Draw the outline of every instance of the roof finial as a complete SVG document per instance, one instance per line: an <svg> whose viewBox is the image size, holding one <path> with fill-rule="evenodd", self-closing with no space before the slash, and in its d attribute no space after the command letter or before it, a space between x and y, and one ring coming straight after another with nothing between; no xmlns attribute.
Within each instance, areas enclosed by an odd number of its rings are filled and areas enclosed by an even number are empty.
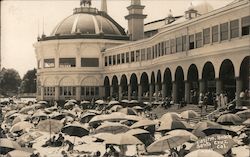
<svg viewBox="0 0 250 157"><path fill-rule="evenodd" d="M88 5L90 8L91 4L91 0L80 0L80 5L82 8L82 4L84 6Z"/></svg>

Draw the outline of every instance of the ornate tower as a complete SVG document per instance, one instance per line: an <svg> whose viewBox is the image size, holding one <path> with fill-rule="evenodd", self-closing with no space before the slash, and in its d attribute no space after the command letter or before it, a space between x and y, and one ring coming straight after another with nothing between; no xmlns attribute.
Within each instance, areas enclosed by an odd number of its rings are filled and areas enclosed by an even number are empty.
<svg viewBox="0 0 250 157"><path fill-rule="evenodd" d="M137 40L143 39L144 37L144 19L148 16L143 14L143 10L145 6L141 5L141 0L131 0L131 5L127 7L129 14L124 18L128 20L128 32L130 36L130 39L134 41Z"/></svg>

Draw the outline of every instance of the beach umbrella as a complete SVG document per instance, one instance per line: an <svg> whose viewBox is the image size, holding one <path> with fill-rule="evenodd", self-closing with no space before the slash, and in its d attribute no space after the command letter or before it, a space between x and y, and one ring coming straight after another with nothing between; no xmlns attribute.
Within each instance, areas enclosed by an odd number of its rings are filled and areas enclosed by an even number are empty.
<svg viewBox="0 0 250 157"><path fill-rule="evenodd" d="M242 123L245 125L250 125L250 118L249 118Z"/></svg>
<svg viewBox="0 0 250 157"><path fill-rule="evenodd" d="M85 136L89 134L89 130L85 127L83 125L77 124L69 124L71 125L64 126L61 131L62 132L71 136L74 136L81 137Z"/></svg>
<svg viewBox="0 0 250 157"><path fill-rule="evenodd" d="M65 110L66 109L70 109L74 107L75 105L75 103L71 102L66 102L64 105Z"/></svg>
<svg viewBox="0 0 250 157"><path fill-rule="evenodd" d="M109 121L115 121L124 120L126 116L126 114L119 112L113 112L113 113L105 115L104 118L104 120Z"/></svg>
<svg viewBox="0 0 250 157"><path fill-rule="evenodd" d="M181 118L181 117L178 113L174 112L168 112L163 115L162 116L160 119L160 121L161 121L172 120L170 119L175 120L180 120Z"/></svg>
<svg viewBox="0 0 250 157"><path fill-rule="evenodd" d="M63 115L68 116L75 118L76 117L76 113L71 110L63 110L62 113Z"/></svg>
<svg viewBox="0 0 250 157"><path fill-rule="evenodd" d="M200 115L198 113L192 110L187 110L185 111L184 111L180 114L182 118L187 119L198 117Z"/></svg>
<svg viewBox="0 0 250 157"><path fill-rule="evenodd" d="M27 120L29 117L30 116L26 115L20 114L19 116L15 117L16 118L12 121L12 125L14 125L19 122Z"/></svg>
<svg viewBox="0 0 250 157"><path fill-rule="evenodd" d="M94 114L100 115L101 113L101 111L93 110L87 110L88 113L96 113Z"/></svg>
<svg viewBox="0 0 250 157"><path fill-rule="evenodd" d="M120 109L117 111L125 114L128 115L137 115L136 111L132 108L127 107L125 108Z"/></svg>
<svg viewBox="0 0 250 157"><path fill-rule="evenodd" d="M27 106L23 108L18 112L21 113L29 113L27 112L31 111L36 109L32 106Z"/></svg>
<svg viewBox="0 0 250 157"><path fill-rule="evenodd" d="M77 104L77 100L73 99L69 99L71 100L66 100L66 102L70 102L71 103Z"/></svg>
<svg viewBox="0 0 250 157"><path fill-rule="evenodd" d="M20 122L19 122L12 126L10 130L10 132L14 133L15 132L28 130L32 128L33 126L34 128L34 125L28 122L24 121Z"/></svg>
<svg viewBox="0 0 250 157"><path fill-rule="evenodd" d="M126 120L135 121L136 121L136 122L144 119L145 118L135 115L127 115L124 117Z"/></svg>
<svg viewBox="0 0 250 157"><path fill-rule="evenodd" d="M17 110L13 110L6 112L5 117L6 118L7 118L14 114L18 112Z"/></svg>
<svg viewBox="0 0 250 157"><path fill-rule="evenodd" d="M245 110L241 111L240 111L235 114L237 115L241 118L243 119L247 119L250 118L250 109Z"/></svg>
<svg viewBox="0 0 250 157"><path fill-rule="evenodd" d="M46 118L47 118L48 115L43 111L41 110L37 110L32 116L32 118L41 118L39 117L43 118L41 117Z"/></svg>
<svg viewBox="0 0 250 157"><path fill-rule="evenodd" d="M97 115L94 113L85 113L85 114L81 116L81 120L79 120L83 123L87 123L95 116Z"/></svg>
<svg viewBox="0 0 250 157"><path fill-rule="evenodd" d="M120 102L124 103L129 103L130 101L126 99L125 99Z"/></svg>
<svg viewBox="0 0 250 157"><path fill-rule="evenodd" d="M222 157L224 156L212 150L206 149L198 149L198 150L188 153L190 154L185 155L185 157Z"/></svg>
<svg viewBox="0 0 250 157"><path fill-rule="evenodd" d="M80 104L82 105L87 104L91 104L91 102L86 100L83 100L83 102L82 100Z"/></svg>
<svg viewBox="0 0 250 157"><path fill-rule="evenodd" d="M38 131L33 131L35 132L29 132L25 133L19 137L18 136L17 142L21 145L23 145L30 142L31 141L33 141L39 137L41 137L43 134L42 133Z"/></svg>
<svg viewBox="0 0 250 157"><path fill-rule="evenodd" d="M53 113L48 116L52 119L59 120L60 120L66 117L66 115L62 113L57 112L53 112Z"/></svg>
<svg viewBox="0 0 250 157"><path fill-rule="evenodd" d="M166 133L166 135L179 136L189 136L190 140L193 141L197 141L198 139L194 134L188 131L184 130L176 129L177 130L173 130Z"/></svg>
<svg viewBox="0 0 250 157"><path fill-rule="evenodd" d="M7 153L7 157L30 157L32 153L26 151L20 150L13 150Z"/></svg>
<svg viewBox="0 0 250 157"><path fill-rule="evenodd" d="M169 119L171 120L167 120L163 122L161 120L161 124L160 127L156 130L158 131L162 131L166 130L166 131L168 130L181 129L189 130L193 128L186 122L177 120Z"/></svg>
<svg viewBox="0 0 250 157"><path fill-rule="evenodd" d="M119 123L107 122L102 124L96 128L95 133L99 133L103 132L115 134L128 132L126 131L130 130L129 127L128 127L125 125Z"/></svg>
<svg viewBox="0 0 250 157"><path fill-rule="evenodd" d="M110 133L102 132L103 133L98 133L92 136L99 139L100 139L104 141L112 141L114 138L114 134Z"/></svg>
<svg viewBox="0 0 250 157"><path fill-rule="evenodd" d="M189 136L183 136L185 135L179 136L167 135L165 136L164 136L154 142L147 147L147 152L155 153L156 152L163 152L168 149L175 148L181 145L191 139L190 138Z"/></svg>
<svg viewBox="0 0 250 157"><path fill-rule="evenodd" d="M115 105L113 106L108 110L116 112L121 109L124 108L120 105Z"/></svg>
<svg viewBox="0 0 250 157"><path fill-rule="evenodd" d="M217 122L222 124L229 125L236 125L241 124L243 120L238 116L239 115L229 113L227 114L221 115L217 120Z"/></svg>
<svg viewBox="0 0 250 157"><path fill-rule="evenodd" d="M74 107L71 111L75 113L78 112L82 112L83 111L78 105Z"/></svg>
<svg viewBox="0 0 250 157"><path fill-rule="evenodd" d="M6 138L0 138L0 154L5 154L9 152L9 151L16 150L21 150L21 146L16 142Z"/></svg>
<svg viewBox="0 0 250 157"><path fill-rule="evenodd" d="M57 111L58 110L57 106L51 106L53 107L46 108L45 111L50 113L54 111Z"/></svg>
<svg viewBox="0 0 250 157"><path fill-rule="evenodd" d="M129 101L129 104L139 104L139 101L137 100L133 100Z"/></svg>
<svg viewBox="0 0 250 157"><path fill-rule="evenodd" d="M113 100L108 103L108 107L112 107L113 105L117 105L121 103L118 101Z"/></svg>
<svg viewBox="0 0 250 157"><path fill-rule="evenodd" d="M123 133L119 134L113 135L113 137L114 138L110 139L111 138L104 140L104 143L108 144L123 145L133 145L142 144L142 142L137 138L131 135L127 134L124 134Z"/></svg>
<svg viewBox="0 0 250 157"><path fill-rule="evenodd" d="M144 109L140 106L133 106L135 107L131 107L134 109L138 111L140 111Z"/></svg>
<svg viewBox="0 0 250 157"><path fill-rule="evenodd" d="M198 137L203 137L214 134L219 134L224 132L229 134L232 135L237 135L233 130L226 126L221 125L215 122L209 121L203 121L205 122L200 122L197 124L195 126L192 132L192 133Z"/></svg>
<svg viewBox="0 0 250 157"><path fill-rule="evenodd" d="M144 119L140 120L132 125L130 128L133 128L131 129L136 128L147 126L151 126L156 125L156 122L152 120L147 119Z"/></svg>
<svg viewBox="0 0 250 157"><path fill-rule="evenodd" d="M226 153L236 144L230 135L221 135L213 134L215 135L208 136L198 140L199 141L196 141L190 149L190 151L194 151L200 149L210 149L215 151L221 154L225 154Z"/></svg>
<svg viewBox="0 0 250 157"><path fill-rule="evenodd" d="M134 135L145 134L149 134L149 132L143 129L135 128L137 129L132 129L126 132L126 134Z"/></svg>
<svg viewBox="0 0 250 157"><path fill-rule="evenodd" d="M99 99L100 100L96 100L95 103L100 105L104 104L108 104L103 100Z"/></svg>
<svg viewBox="0 0 250 157"><path fill-rule="evenodd" d="M37 126L37 129L41 131L50 132L58 133L62 129L63 125L61 121L52 119L48 119L46 120L40 121Z"/></svg>
<svg viewBox="0 0 250 157"><path fill-rule="evenodd" d="M45 104L45 105L49 103L46 101L38 101L37 104Z"/></svg>

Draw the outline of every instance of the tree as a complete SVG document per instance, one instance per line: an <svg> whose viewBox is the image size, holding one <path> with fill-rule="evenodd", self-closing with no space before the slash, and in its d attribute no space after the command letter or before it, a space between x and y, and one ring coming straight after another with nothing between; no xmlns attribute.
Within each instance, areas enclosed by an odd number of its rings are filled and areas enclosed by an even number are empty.
<svg viewBox="0 0 250 157"><path fill-rule="evenodd" d="M0 91L2 95L7 95L11 96L18 93L18 91L21 81L20 75L19 74L16 70L12 69L7 69L3 68L1 72L0 70Z"/></svg>
<svg viewBox="0 0 250 157"><path fill-rule="evenodd" d="M21 93L35 93L36 91L36 74L37 70L35 69L27 71L27 73L25 74L21 83L21 88L20 86Z"/></svg>

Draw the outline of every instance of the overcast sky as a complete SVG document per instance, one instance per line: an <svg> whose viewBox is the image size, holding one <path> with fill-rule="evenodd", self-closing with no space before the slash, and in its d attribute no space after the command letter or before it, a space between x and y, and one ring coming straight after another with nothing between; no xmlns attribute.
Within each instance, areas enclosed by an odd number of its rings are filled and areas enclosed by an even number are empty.
<svg viewBox="0 0 250 157"><path fill-rule="evenodd" d="M49 35L57 24L65 18L72 14L75 7L79 7L80 0L26 0L28 1L20 0L1 0L1 39L2 67L16 69L22 77L30 69L36 68L37 64L33 45L36 41L37 35L42 33L43 27L43 18L44 20L44 31L46 35ZM174 16L183 15L185 10L189 7L191 2L194 6L205 1L203 0L142 0L142 4L145 5L144 13L148 15L145 21L145 23L166 17L170 8ZM124 18L128 13L126 7L130 5L130 0L107 0L108 10L108 14L123 27L127 30L127 22ZM219 8L231 2L233 0L206 0L215 8ZM100 0L92 0L92 7L100 8Z"/></svg>

